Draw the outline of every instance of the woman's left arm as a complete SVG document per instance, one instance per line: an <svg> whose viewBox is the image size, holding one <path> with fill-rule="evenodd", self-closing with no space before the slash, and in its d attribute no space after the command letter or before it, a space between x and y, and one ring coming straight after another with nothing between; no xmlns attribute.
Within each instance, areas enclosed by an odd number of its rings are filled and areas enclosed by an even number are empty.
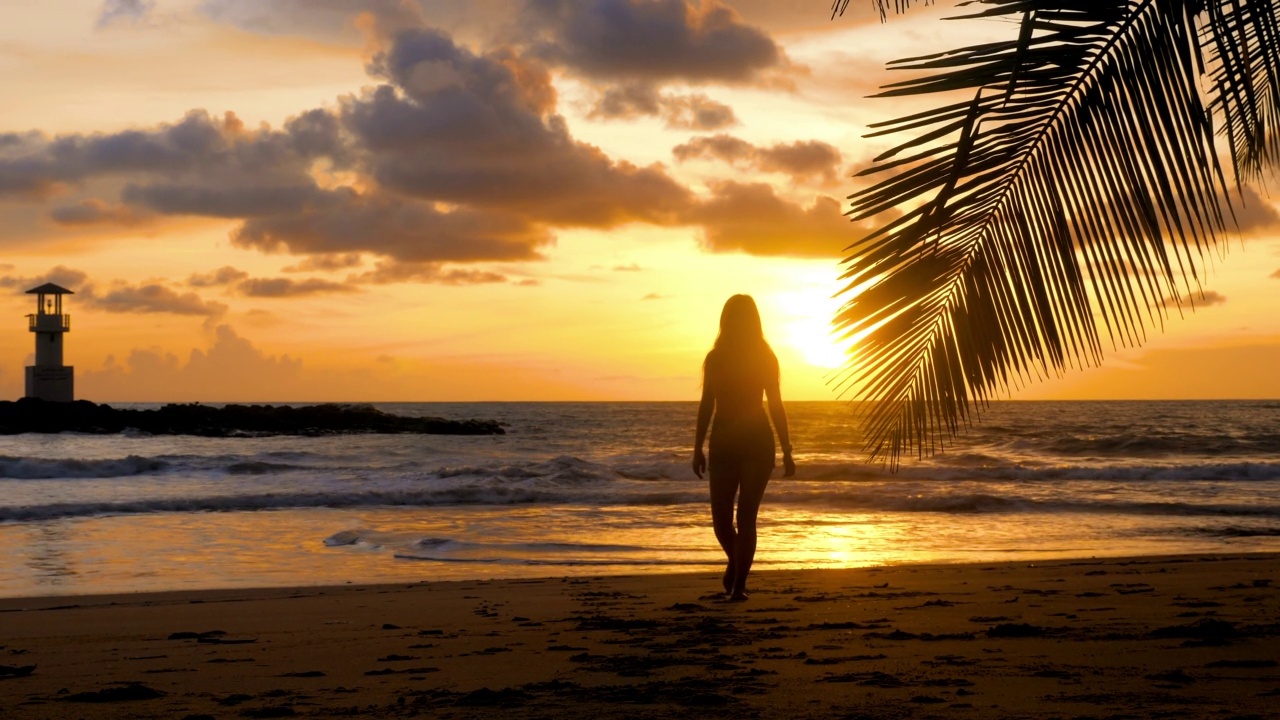
<svg viewBox="0 0 1280 720"><path fill-rule="evenodd" d="M792 477L795 473L795 465L792 455L792 447L790 439L788 421L781 397L779 382L775 381L766 386L765 391L769 409L769 413L783 453L784 477Z"/></svg>

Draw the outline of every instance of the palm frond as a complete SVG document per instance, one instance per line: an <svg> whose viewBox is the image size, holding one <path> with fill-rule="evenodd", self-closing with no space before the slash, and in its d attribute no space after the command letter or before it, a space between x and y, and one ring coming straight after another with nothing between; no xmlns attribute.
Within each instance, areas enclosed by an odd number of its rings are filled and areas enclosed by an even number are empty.
<svg viewBox="0 0 1280 720"><path fill-rule="evenodd" d="M1167 316L1164 299L1196 293L1206 255L1217 246L1232 217L1225 177L1215 151L1213 127L1198 84L1205 71L1201 49L1208 50L1218 87L1214 101L1226 115L1238 165L1268 161L1277 151L1276 19L1272 2L1225 1L1233 10L1201 37L1205 0L982 0L972 17L1014 19L1020 24L1018 38L893 63L919 76L883 88L884 98L942 92L948 101L936 109L873 126L875 135L913 133L863 174L888 176L850 197L852 219L863 220L895 208L904 214L851 245L843 279L848 300L835 320L843 335L858 339L844 382L858 384L855 397L869 401L867 437L869 454L895 465L904 452L934 453L993 397L1033 380L1100 363L1104 347L1138 346ZM1240 51L1229 56L1212 47L1216 42Z"/></svg>
<svg viewBox="0 0 1280 720"><path fill-rule="evenodd" d="M1213 66L1209 71L1214 89L1210 105L1215 115L1220 116L1231 147L1235 173L1238 180L1258 179L1265 167L1280 162L1280 66L1280 5L1271 0L1235 0L1228 2L1210 2L1207 9L1209 20L1203 32L1203 42L1212 50Z"/></svg>
<svg viewBox="0 0 1280 720"><path fill-rule="evenodd" d="M902 13L911 6L913 0L872 0L872 4L877 10L882 21L886 19L890 8L894 8L897 13ZM839 15L843 15L849 4L850 0L832 0L832 17ZM915 0L917 4L930 4L933 0Z"/></svg>

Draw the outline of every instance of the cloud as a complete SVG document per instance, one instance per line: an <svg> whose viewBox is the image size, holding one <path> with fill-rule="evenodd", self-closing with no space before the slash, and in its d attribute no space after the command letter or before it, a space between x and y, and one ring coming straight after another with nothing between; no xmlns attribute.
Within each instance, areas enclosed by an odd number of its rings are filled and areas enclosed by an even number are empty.
<svg viewBox="0 0 1280 720"><path fill-rule="evenodd" d="M665 94L658 91L654 86L643 83L628 83L606 88L588 117L603 119L632 119L642 116L661 116L668 128L711 131L737 124L737 119L731 107L715 101L700 93L684 95Z"/></svg>
<svg viewBox="0 0 1280 720"><path fill-rule="evenodd" d="M0 276L0 288L12 288L23 294L26 290L47 283L54 283L77 293L81 292L87 281L87 272L59 265L41 275L29 276ZM13 265L8 265L8 269L13 269Z"/></svg>
<svg viewBox="0 0 1280 720"><path fill-rule="evenodd" d="M138 23L147 19L155 6L154 0L105 0L96 23L97 29L103 29L118 22Z"/></svg>
<svg viewBox="0 0 1280 720"><path fill-rule="evenodd" d="M236 283L234 288L237 293L250 297L263 298L287 298L327 294L359 292L358 288L345 284L317 278L297 280L289 278L249 278Z"/></svg>
<svg viewBox="0 0 1280 720"><path fill-rule="evenodd" d="M232 234L234 245L268 251L285 251L297 254L327 254L367 251L406 261L435 261L528 260L540 257L538 248L551 242L550 233L519 214L479 211L464 207L442 213L431 203L382 194L364 195L345 189L318 192L310 203L294 212L251 218Z"/></svg>
<svg viewBox="0 0 1280 720"><path fill-rule="evenodd" d="M672 178L662 164L638 165L611 157L599 148L575 139L557 108L549 68L509 48L476 52L433 30L410 27L383 38L367 69L382 83L341 99L336 108L306 110L278 127L247 128L233 112L218 116L194 109L177 122L110 133L78 133L50 136L37 132L0 135L0 198L39 204L60 193L92 189L95 197L54 207L48 215L60 225L129 224L175 216L227 219L237 222L229 237L236 247L306 256L297 269L341 270L369 260L383 264L368 274L371 282L495 282L506 276L482 270L469 272L456 265L540 260L558 228L613 228L633 222L672 227L703 224L709 248L735 247L723 230L734 225L719 209L734 198L719 196L706 201ZM822 174L818 166L830 146L810 142L751 149L743 161L768 171ZM726 9L708 4L690 8L682 48L718 46L724 36L750 36ZM657 95L658 112L675 113L668 121L697 126L725 122L733 111L700 95ZM648 23L683 3L661 0L641 6L617 5ZM756 239L735 243L741 249L779 254L786 246ZM791 212L811 232L823 209ZM584 7L585 17L611 4L602 0ZM767 193L779 213L786 204ZM657 32L651 22L640 30Z"/></svg>
<svg viewBox="0 0 1280 720"><path fill-rule="evenodd" d="M641 272L646 269L635 263L630 263L632 264L615 266L611 269L616 272Z"/></svg>
<svg viewBox="0 0 1280 720"><path fill-rule="evenodd" d="M1279 269L1275 271L1269 276L1271 278L1280 279L1280 269Z"/></svg>
<svg viewBox="0 0 1280 720"><path fill-rule="evenodd" d="M49 216L56 224L69 226L110 225L129 227L147 223L152 219L150 214L133 207L122 204L110 205L100 199L92 198L74 204L56 207L50 211Z"/></svg>
<svg viewBox="0 0 1280 720"><path fill-rule="evenodd" d="M837 170L842 161L842 156L839 150L828 143L814 140L780 143L767 147L759 147L739 138L722 133L711 136L696 137L672 149L673 154L679 162L700 158L710 158L734 165L749 167L765 172L774 172L788 175L796 182L804 182L815 178L826 184L834 184L837 180Z"/></svg>
<svg viewBox="0 0 1280 720"><path fill-rule="evenodd" d="M191 275L185 283L193 287L225 287L231 292L248 297L263 298L285 298L325 294L358 292L359 289L347 284L316 278L311 278L296 280L292 278L251 278L248 273L231 266L225 266L209 273Z"/></svg>
<svg viewBox="0 0 1280 720"><path fill-rule="evenodd" d="M31 276L0 276L0 288L15 288L19 293L49 281L73 291L76 303L83 307L116 313L164 313L211 318L221 316L229 308L221 303L204 300L194 293L181 293L159 282L132 284L118 280L110 282L104 291L89 280L88 274L83 271L60 265L41 275Z"/></svg>
<svg viewBox="0 0 1280 720"><path fill-rule="evenodd" d="M658 116L662 111L662 102L664 97L654 85L641 82L632 82L606 88L590 113L590 117L610 119L629 119L639 116Z"/></svg>
<svg viewBox="0 0 1280 720"><path fill-rule="evenodd" d="M125 313L164 313L212 318L220 316L226 312L227 306L221 303L203 300L193 292L180 293L160 283L143 283L136 286L116 281L104 292L99 292L92 286L85 287L80 301L91 307L108 312Z"/></svg>
<svg viewBox="0 0 1280 720"><path fill-rule="evenodd" d="M573 140L562 117L548 113L555 96L547 72L506 52L476 55L436 31L418 30L398 34L389 50L376 56L371 69L395 84L378 87L347 103L343 118L361 143L372 151L369 170L384 188L419 198L522 213L531 221L563 226L611 227L633 221L669 224L689 205L691 193L668 176L660 164L643 167L611 159L598 148Z"/></svg>
<svg viewBox="0 0 1280 720"><path fill-rule="evenodd" d="M1180 308L1184 305L1189 305L1193 311L1198 307L1209 307L1224 304L1228 299L1218 292L1209 290L1198 293L1191 293L1185 296L1172 296L1164 298L1161 304L1165 307L1175 307Z"/></svg>
<svg viewBox="0 0 1280 720"><path fill-rule="evenodd" d="M207 350L192 349L184 365L176 355L153 349L134 349L122 364L109 357L101 370L81 370L77 372L77 389L80 394L98 399L118 399L138 401L162 400L233 401L255 398L280 401L290 400L303 392L302 361L288 356L268 356L226 324L214 328L214 340Z"/></svg>
<svg viewBox="0 0 1280 720"><path fill-rule="evenodd" d="M188 286L201 288L225 286L249 278L249 273L230 266L225 266L209 273L191 275L186 282Z"/></svg>
<svg viewBox="0 0 1280 720"><path fill-rule="evenodd" d="M360 253L331 253L313 255L294 265L283 268L284 272L294 273L299 272L329 272L357 267L362 264L363 259Z"/></svg>
<svg viewBox="0 0 1280 720"><path fill-rule="evenodd" d="M591 78L605 81L640 80L651 82L724 83L745 84L762 82L770 72L786 68L786 55L764 30L745 24L733 9L712 0L529 0L525 13L531 51L537 56Z"/></svg>
<svg viewBox="0 0 1280 720"><path fill-rule="evenodd" d="M673 129L708 131L720 129L737 124L737 118L730 106L712 100L701 94L664 97L662 115L667 127Z"/></svg>
<svg viewBox="0 0 1280 720"><path fill-rule="evenodd" d="M132 185L125 187L121 197L127 202L144 207L153 212L168 215L188 215L234 219L274 216L301 212L323 192L310 183L301 183L293 185L275 185L271 184L234 186L210 183L188 184L174 184Z"/></svg>
<svg viewBox="0 0 1280 720"><path fill-rule="evenodd" d="M336 39L357 35L356 17L367 17L383 32L421 25L425 19L419 3L402 0L269 0L204 0L197 10L216 22L232 25L242 30L267 35L297 35L318 37L322 39Z"/></svg>
<svg viewBox="0 0 1280 720"><path fill-rule="evenodd" d="M805 208L778 197L768 184L724 181L714 185L712 195L692 215L703 227L703 247L712 252L744 252L756 255L834 258L857 238L856 229L843 214L838 200L825 196L817 196L810 207Z"/></svg>
<svg viewBox="0 0 1280 720"><path fill-rule="evenodd" d="M1239 230L1242 234L1255 235L1280 229L1280 214L1276 211L1275 206L1250 186L1244 186L1241 197L1233 198L1232 204Z"/></svg>
<svg viewBox="0 0 1280 720"><path fill-rule="evenodd" d="M57 192L60 188L98 177L132 177L156 175L171 181L198 177L210 182L221 180L257 187L268 183L278 184L283 177L301 183L316 156L341 156L340 147L323 146L324 138L316 126L322 123L310 113L293 120L285 132L244 133L242 122L231 112L218 121L202 110L193 110L177 123L160 125L148 130L128 130L115 133L70 134L51 137L39 132L0 135L0 197L41 197ZM144 194L148 186L134 184L135 191Z"/></svg>
<svg viewBox="0 0 1280 720"><path fill-rule="evenodd" d="M447 268L437 263L413 263L384 261L376 264L374 270L349 276L347 282L358 283L384 284L408 282L428 283L450 285L469 285L505 282L509 279L504 275L490 271L456 268Z"/></svg>

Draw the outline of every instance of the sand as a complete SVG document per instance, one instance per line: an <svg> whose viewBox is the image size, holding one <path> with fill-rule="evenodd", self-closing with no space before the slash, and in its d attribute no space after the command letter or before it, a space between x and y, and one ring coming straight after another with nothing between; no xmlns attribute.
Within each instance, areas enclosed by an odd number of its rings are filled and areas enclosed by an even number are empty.
<svg viewBox="0 0 1280 720"><path fill-rule="evenodd" d="M1235 555L760 572L753 576L751 601L727 605L710 596L719 578L710 574L427 583L410 585L189 592L120 596L0 600L0 716L7 718L530 717L981 718L1280 718L1280 555Z"/></svg>

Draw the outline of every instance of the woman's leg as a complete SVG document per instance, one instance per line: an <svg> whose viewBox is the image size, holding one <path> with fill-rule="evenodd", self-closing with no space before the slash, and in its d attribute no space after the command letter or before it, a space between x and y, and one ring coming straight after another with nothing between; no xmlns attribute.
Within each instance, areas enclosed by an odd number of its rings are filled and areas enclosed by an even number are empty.
<svg viewBox="0 0 1280 720"><path fill-rule="evenodd" d="M734 576L731 599L746 599L745 589L748 575L752 566L757 545L757 518L760 505L772 471L772 463L765 465L752 465L744 468L738 500L736 538L731 562Z"/></svg>
<svg viewBox="0 0 1280 720"><path fill-rule="evenodd" d="M724 589L727 594L732 591L735 574L735 550L737 543L737 534L734 528L733 516L734 512L734 502L741 480L739 473L713 465L709 472L710 497L713 525L715 535L727 558L727 565L723 580Z"/></svg>

